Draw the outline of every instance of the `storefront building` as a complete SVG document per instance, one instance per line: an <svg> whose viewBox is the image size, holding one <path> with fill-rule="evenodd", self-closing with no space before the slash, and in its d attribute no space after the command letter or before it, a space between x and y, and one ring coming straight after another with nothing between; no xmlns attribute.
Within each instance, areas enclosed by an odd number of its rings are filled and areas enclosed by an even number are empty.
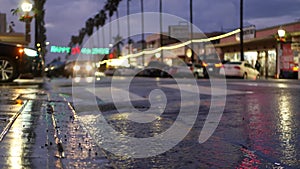
<svg viewBox="0 0 300 169"><path fill-rule="evenodd" d="M272 27L258 30L255 29L255 26L251 26L247 28L244 28L244 42L243 46L244 50L244 59L250 63L254 66L257 60L261 63L261 68L260 72L262 77L289 78L298 78L298 65L300 57L300 22L296 22ZM221 51L219 54L221 59L231 61L241 61L240 52L240 42L239 33L225 38L220 39L220 43L213 46ZM278 32L279 28L285 31L285 35L283 37L279 37Z"/></svg>

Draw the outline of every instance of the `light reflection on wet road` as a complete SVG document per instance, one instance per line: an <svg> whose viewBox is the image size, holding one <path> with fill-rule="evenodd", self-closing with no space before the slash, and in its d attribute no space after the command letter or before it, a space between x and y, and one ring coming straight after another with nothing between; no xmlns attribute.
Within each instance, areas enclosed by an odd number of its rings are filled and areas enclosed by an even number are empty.
<svg viewBox="0 0 300 169"><path fill-rule="evenodd" d="M188 135L177 145L169 151L154 157L136 159L116 156L108 152L105 153L111 165L115 168L237 168L299 168L300 164L300 130L300 95L296 95L300 89L300 81L289 81L277 83L276 81L251 81L229 80L228 84L229 94L227 98L225 110L218 128L210 139L203 144L199 144L198 139L210 105L210 96L206 90L201 95L200 110L195 124ZM167 79L158 80L154 79L142 79L130 86L130 91L136 99L144 99L133 103L137 109L147 109L150 104L144 104L148 93L155 88L159 87L165 92L170 100L165 112L158 117L155 113L149 115L149 119L156 119L152 122L140 124L131 122L129 116L134 116L124 106L123 112L107 111L103 113L106 119L115 130L125 135L133 137L151 137L163 132L172 125L178 114L180 100L177 99L178 93L174 87L173 82ZM13 100L20 99L28 102L23 112L19 117L4 140L0 144L0 168L32 168L31 161L35 158L31 154L35 140L34 131L34 122L39 117L40 105L36 104L36 95L31 93L40 92L31 86L31 91L21 86L14 88L5 86L1 92L6 91L12 96ZM10 117L21 107L10 101L9 96L0 101L1 110L0 115L1 124L6 117ZM76 147L69 148L72 153L67 160L74 161L74 166L82 166L93 163L89 161L80 161L80 146L70 137L66 142ZM68 96L72 88L71 83L61 80L57 86L54 79L52 83L57 91ZM96 85L97 91L104 91L111 84L98 82ZM88 128L91 135L90 139L98 137L97 128ZM203 90L209 85L208 81L199 79L198 83ZM87 121L94 115L82 114L78 111L78 116ZM2 111L8 103L13 105L11 111ZM66 106L60 103L55 106ZM46 150L38 148L42 153ZM99 104L105 104L102 99ZM97 168L97 165L92 165L92 168ZM154 151L160 147L153 147ZM98 123L98 128L103 127ZM82 139L78 136L77 141ZM19 99L19 94L23 95ZM91 91L89 89L83 92Z"/></svg>
<svg viewBox="0 0 300 169"><path fill-rule="evenodd" d="M152 167L163 168L264 168L284 167L285 168L298 168L300 164L299 124L300 95L296 95L300 89L297 82L287 83L280 83L264 81L260 83L248 81L234 82L228 81L228 88L234 91L233 94L227 96L227 102L223 116L219 126L213 136L207 142L200 144L196 141L205 120L207 111L209 106L209 96L204 94L202 97L199 115L196 123L191 131L185 139L179 144L167 152L157 156L144 159L128 159L124 160L112 155L110 158L114 161L117 168L136 168L143 167L150 168ZM150 137L149 133L159 133L165 131L173 122L176 113L175 111L163 114L160 121L155 121L155 125L137 125L122 119L115 118L114 112L107 113L106 118L115 129L132 137ZM146 87L142 84L133 84L132 89L134 94L144 96L146 90L152 90L156 86ZM173 89L164 88L166 93L171 93L176 95ZM176 105L178 101L173 96L172 105ZM157 130L150 126L159 126ZM200 85L204 84L202 80Z"/></svg>
<svg viewBox="0 0 300 169"><path fill-rule="evenodd" d="M201 96L201 104L199 113L195 124L191 131L182 142L170 150L164 153L154 157L135 159L115 156L112 154L108 153L108 158L112 161L112 165L116 168L277 168L298 168L300 161L299 153L300 149L299 140L299 120L300 96L295 95L300 89L298 81L272 81L265 80L255 81L233 80L228 81L228 93L226 107L221 121L213 136L206 143L200 144L197 140L204 123L210 104L210 99L209 92L205 90L209 85L209 81L205 80L199 80L198 83L202 91ZM142 101L148 98L149 91L158 88L163 89L174 109L166 112L162 114L159 120L155 120L151 123L142 125L130 122L129 117L126 121L129 112L126 108L120 112L113 111L104 113L106 119L114 129L128 136L135 137L149 137L162 132L171 126L177 116L176 107L179 105L178 94L174 86L174 81L167 79L146 79L142 78L131 84L130 91L133 98ZM97 96L104 99L98 103L109 102L109 94L110 80L97 82L95 91ZM64 84L62 88L56 88L62 92L71 91L69 87ZM147 108L145 103L142 107L139 102L136 106L139 109ZM97 129L90 128L89 132L93 135ZM122 84L122 79L120 78L119 84ZM88 87L85 91L92 91ZM79 110L77 115L81 116ZM94 116L87 116L88 119ZM101 124L97 126L101 129ZM170 105L166 110L170 109Z"/></svg>
<svg viewBox="0 0 300 169"><path fill-rule="evenodd" d="M0 149L1 154L0 159L0 168L32 168L32 154L35 137L34 128L35 122L40 113L35 110L39 108L37 102L33 101L36 99L36 94L40 92L38 83L34 84L36 85L30 84L29 86L25 84L10 83L0 85L0 116L2 117L0 130L1 134Z"/></svg>

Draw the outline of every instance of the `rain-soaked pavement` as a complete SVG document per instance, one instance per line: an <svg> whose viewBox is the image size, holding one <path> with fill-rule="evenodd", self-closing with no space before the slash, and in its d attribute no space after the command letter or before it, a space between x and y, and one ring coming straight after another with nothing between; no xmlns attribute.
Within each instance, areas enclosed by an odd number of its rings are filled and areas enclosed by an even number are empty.
<svg viewBox="0 0 300 169"><path fill-rule="evenodd" d="M176 145L167 151L155 156L142 158L131 158L127 155L119 156L107 151L101 133L107 124L99 121L99 111L94 111L89 100L83 100L89 92L97 96L96 102L102 114L115 131L129 137L140 138L148 138L156 136L170 128L177 119L181 101L178 97L180 93L174 86L175 82L169 79L153 79L139 78L134 81L129 88L131 101L134 108L141 110L149 110L149 92L155 89L160 89L166 94L169 101L163 114L151 122L139 124L130 120L132 107L126 105L126 98L122 98L123 92L122 84L124 79L118 79L118 85L111 90L111 82L109 78L103 78L94 85L84 85L75 82L72 87L72 80L56 79L46 82L42 85L16 85L12 87L4 85L0 86L1 94L0 112L1 132L8 125L12 117L18 116L0 143L1 148L0 168L46 168L263 168L300 168L300 135L299 131L300 123L300 94L300 81L294 80L266 80L252 81L231 79L227 81L227 91L226 104L221 120L212 136L205 143L199 143L199 136L205 122L211 103L212 96L207 91L210 85L209 81L205 79L198 80L200 99L199 111L194 125L190 128L190 132ZM116 110L112 102L117 100L122 103L121 109ZM77 91L76 95L78 107L72 98L72 89ZM116 92L120 98L111 99L111 92ZM127 149L125 145L116 145L115 149ZM153 151L159 151L160 147L153 147ZM191 92L192 89L184 89L184 92ZM182 100L190 102L194 100ZM183 121L182 127L186 127Z"/></svg>

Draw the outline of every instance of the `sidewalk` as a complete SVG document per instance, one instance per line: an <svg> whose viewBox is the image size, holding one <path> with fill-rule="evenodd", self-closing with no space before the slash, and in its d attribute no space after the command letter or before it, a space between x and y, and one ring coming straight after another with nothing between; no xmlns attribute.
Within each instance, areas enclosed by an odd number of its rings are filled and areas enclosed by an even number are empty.
<svg viewBox="0 0 300 169"><path fill-rule="evenodd" d="M58 93L51 92L51 90L48 90L47 99L43 100L41 108L41 114L35 131L37 135L36 145L33 151L36 157L40 157L33 160L33 168L39 168L43 166L47 168L113 168L107 159L105 153L93 140L80 124L70 103L63 97ZM43 156L48 155L47 159Z"/></svg>

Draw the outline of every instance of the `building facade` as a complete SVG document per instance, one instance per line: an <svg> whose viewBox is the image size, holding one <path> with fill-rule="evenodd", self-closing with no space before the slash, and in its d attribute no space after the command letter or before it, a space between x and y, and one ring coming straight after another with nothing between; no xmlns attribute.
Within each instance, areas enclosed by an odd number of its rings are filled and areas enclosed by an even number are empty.
<svg viewBox="0 0 300 169"><path fill-rule="evenodd" d="M262 76L269 77L273 77L278 78L277 76L284 78L295 78L296 74L298 71L298 65L300 57L300 22L295 22L258 30L255 30L255 27L251 27L251 29L244 29L244 34L245 34L243 46L244 50L244 59L251 63L253 66L258 59L262 66L260 71ZM225 38L220 39L220 43L213 46L221 50L220 58L225 60L236 61L241 61L240 52L240 48L239 33ZM282 39L278 36L278 32L279 28L285 30L285 35Z"/></svg>

